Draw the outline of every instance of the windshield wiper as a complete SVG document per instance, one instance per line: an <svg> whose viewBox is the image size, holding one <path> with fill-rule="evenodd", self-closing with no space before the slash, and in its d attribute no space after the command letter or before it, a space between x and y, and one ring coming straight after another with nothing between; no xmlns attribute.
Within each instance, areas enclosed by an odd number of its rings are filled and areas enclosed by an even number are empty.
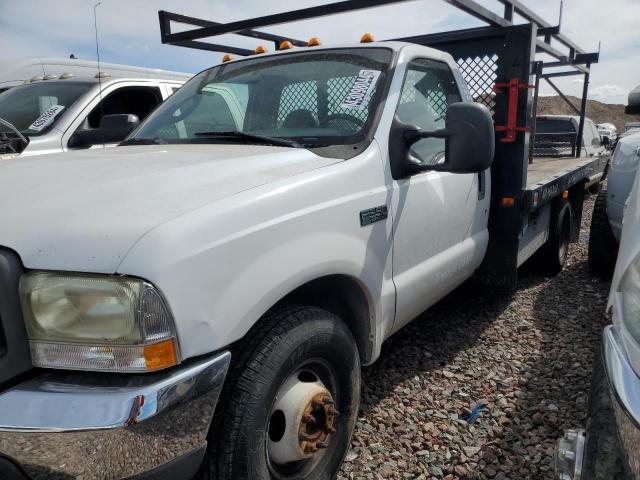
<svg viewBox="0 0 640 480"><path fill-rule="evenodd" d="M154 137L152 138L134 138L126 140L120 142L119 146L138 145L159 145L168 144L168 142L163 139L159 137Z"/></svg>
<svg viewBox="0 0 640 480"><path fill-rule="evenodd" d="M302 148L302 145L297 142L277 137L270 137L238 131L210 131L206 132L196 132L194 136L202 137L245 140L250 141L256 141L260 143L265 144L295 148Z"/></svg>
<svg viewBox="0 0 640 480"><path fill-rule="evenodd" d="M0 124L1 124L12 130L19 138L21 140L26 144L28 144L28 141L24 136L14 125L7 121L1 118L0 119Z"/></svg>

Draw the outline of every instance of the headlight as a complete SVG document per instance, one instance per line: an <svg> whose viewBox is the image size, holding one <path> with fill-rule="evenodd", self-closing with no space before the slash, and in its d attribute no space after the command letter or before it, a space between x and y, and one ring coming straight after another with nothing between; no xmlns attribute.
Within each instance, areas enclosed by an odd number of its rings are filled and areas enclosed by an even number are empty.
<svg viewBox="0 0 640 480"><path fill-rule="evenodd" d="M622 319L627 329L637 342L640 343L640 258L632 262L622 277L619 288L619 295Z"/></svg>
<svg viewBox="0 0 640 480"><path fill-rule="evenodd" d="M71 369L128 372L153 371L177 364L179 360L175 330L173 320L159 292L151 285L141 280L131 278L94 275L76 275L40 272L31 272L22 276L20 282L20 297L34 365L42 367Z"/></svg>

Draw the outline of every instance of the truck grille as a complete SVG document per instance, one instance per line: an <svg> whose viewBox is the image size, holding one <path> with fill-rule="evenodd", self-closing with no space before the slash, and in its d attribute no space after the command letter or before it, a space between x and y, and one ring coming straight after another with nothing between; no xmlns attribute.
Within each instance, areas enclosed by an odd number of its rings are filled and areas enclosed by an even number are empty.
<svg viewBox="0 0 640 480"><path fill-rule="evenodd" d="M7 249L0 248L0 385L32 368L28 343L19 301L18 282L23 270L19 257L13 252Z"/></svg>

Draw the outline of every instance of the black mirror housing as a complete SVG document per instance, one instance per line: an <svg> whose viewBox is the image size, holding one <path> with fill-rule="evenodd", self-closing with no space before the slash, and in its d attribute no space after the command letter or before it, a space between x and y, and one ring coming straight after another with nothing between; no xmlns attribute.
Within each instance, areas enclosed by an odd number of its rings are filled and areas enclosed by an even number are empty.
<svg viewBox="0 0 640 480"><path fill-rule="evenodd" d="M69 140L68 144L69 148L86 148L99 144L121 142L139 123L139 118L133 114L112 114L101 117L100 126L96 129L80 130L74 133Z"/></svg>
<svg viewBox="0 0 640 480"><path fill-rule="evenodd" d="M449 105L447 111L445 128L432 132L426 132L413 125L405 124L396 116L390 134L389 145L392 164L392 173L394 178L402 178L423 171L443 171L455 173L476 173L484 171L492 165L495 149L495 136L493 120L488 109L482 105L475 103L457 103ZM410 147L422 138L445 138L445 162L432 165L425 165L411 155Z"/></svg>

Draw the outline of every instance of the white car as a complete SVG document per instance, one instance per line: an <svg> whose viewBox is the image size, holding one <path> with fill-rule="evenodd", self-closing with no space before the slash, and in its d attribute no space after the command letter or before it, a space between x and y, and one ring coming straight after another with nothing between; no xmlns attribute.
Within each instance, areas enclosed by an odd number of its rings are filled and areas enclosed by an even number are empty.
<svg viewBox="0 0 640 480"><path fill-rule="evenodd" d="M104 70L101 75L90 77L76 77L71 74L64 74L57 79L38 80L14 87L0 94L0 160L11 158L19 155L23 157L105 145L114 145L124 139L138 123L182 85L191 76L184 74L182 78L114 78Z"/></svg>
<svg viewBox="0 0 640 480"><path fill-rule="evenodd" d="M607 312L614 322L603 330L602 354L597 357L594 368L586 430L569 430L558 443L556 451L556 471L559 479L574 480L582 479L597 480L636 480L640 477L640 224L640 169L630 178L635 180L633 189L627 200L619 252L609 296Z"/></svg>
<svg viewBox="0 0 640 480"><path fill-rule="evenodd" d="M630 122L627 122L625 125L625 133L631 131L640 129L640 122L634 121Z"/></svg>
<svg viewBox="0 0 640 480"><path fill-rule="evenodd" d="M618 137L617 128L611 123L604 123L600 124L597 124L597 128L601 138L602 142L610 145L614 145Z"/></svg>
<svg viewBox="0 0 640 480"><path fill-rule="evenodd" d="M640 161L640 132L623 135L617 143L609 169L607 187L599 192L595 202L590 231L589 244L589 265L592 272L604 276L610 276L615 265L622 228L625 203L632 188L637 168Z"/></svg>

